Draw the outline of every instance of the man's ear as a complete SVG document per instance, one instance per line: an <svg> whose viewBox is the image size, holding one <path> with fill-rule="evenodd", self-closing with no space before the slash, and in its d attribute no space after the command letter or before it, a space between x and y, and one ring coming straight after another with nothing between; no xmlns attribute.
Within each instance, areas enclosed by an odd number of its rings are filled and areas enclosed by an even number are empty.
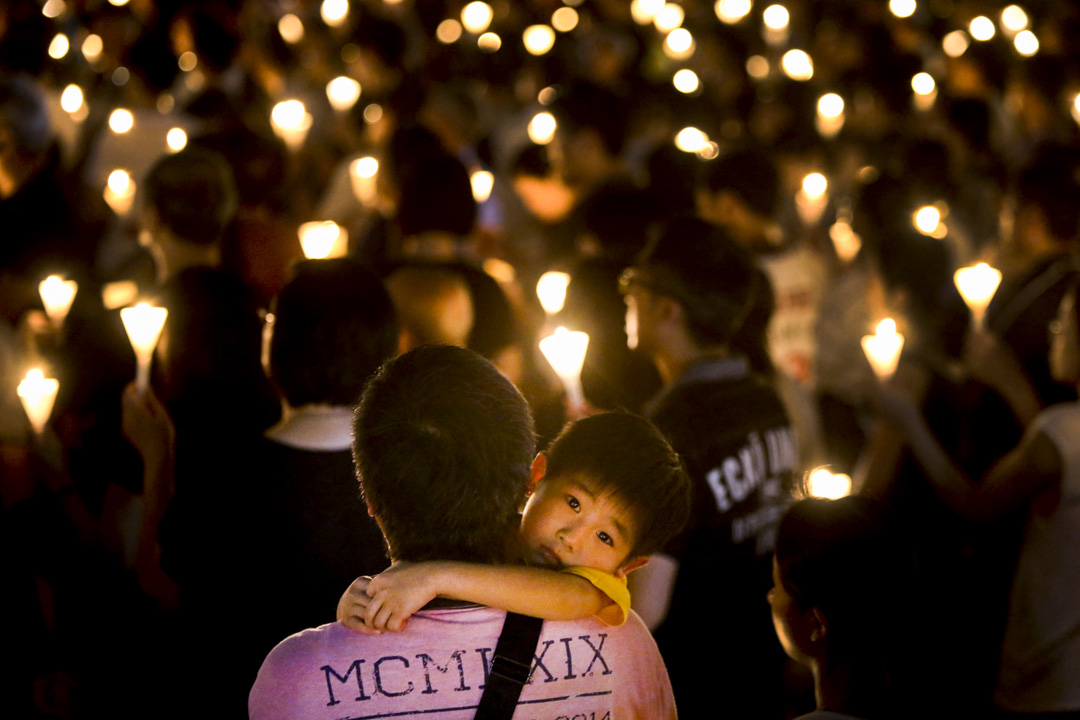
<svg viewBox="0 0 1080 720"><path fill-rule="evenodd" d="M827 638L828 624L827 619L819 607L813 607L811 610L811 623L810 640L813 642L819 642Z"/></svg>
<svg viewBox="0 0 1080 720"><path fill-rule="evenodd" d="M615 575L617 577L624 577L629 573L644 566L649 563L650 557L648 556L640 556L629 560L622 565L616 570Z"/></svg>
<svg viewBox="0 0 1080 720"><path fill-rule="evenodd" d="M540 452L536 456L531 466L530 474L529 493L534 492L539 481L543 478L546 473L546 457L544 453Z"/></svg>

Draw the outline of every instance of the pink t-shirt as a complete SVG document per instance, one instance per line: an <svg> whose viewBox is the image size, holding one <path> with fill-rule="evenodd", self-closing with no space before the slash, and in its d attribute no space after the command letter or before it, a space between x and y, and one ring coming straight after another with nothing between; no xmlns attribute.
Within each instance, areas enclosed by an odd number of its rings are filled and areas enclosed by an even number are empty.
<svg viewBox="0 0 1080 720"><path fill-rule="evenodd" d="M326 720L392 718L463 720L473 718L506 613L486 607L421 611L410 618L406 631L373 636L359 634L336 622L300 632L279 643L265 659L249 695L250 720ZM518 720L554 720L576 718L591 720L618 720L633 718L663 720L677 717L669 679L652 636L633 612L621 627L608 627L593 619L571 622L546 621L537 649L530 681L525 685L514 717Z"/></svg>

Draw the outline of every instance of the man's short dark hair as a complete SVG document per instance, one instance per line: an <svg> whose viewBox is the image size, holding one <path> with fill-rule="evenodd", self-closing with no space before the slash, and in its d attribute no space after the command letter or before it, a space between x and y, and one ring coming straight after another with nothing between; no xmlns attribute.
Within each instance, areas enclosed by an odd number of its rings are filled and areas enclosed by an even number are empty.
<svg viewBox="0 0 1080 720"><path fill-rule="evenodd" d="M275 302L275 320L270 349L271 375L289 404L295 407L313 403L352 407L358 402L365 383L396 350L398 332L393 305L379 278L354 260L340 259L302 261L294 268L294 276L280 292Z"/></svg>
<svg viewBox="0 0 1080 720"><path fill-rule="evenodd" d="M606 88L587 82L577 81L560 88L556 98L549 108L558 125L558 131L574 133L589 130L595 130L609 155L620 156L626 143L628 132L627 112L622 98Z"/></svg>
<svg viewBox="0 0 1080 720"><path fill-rule="evenodd" d="M397 217L397 223L404 238L427 232L445 232L461 237L469 235L475 226L477 208L468 171L460 160L448 154L429 154L411 163L402 171Z"/></svg>
<svg viewBox="0 0 1080 720"><path fill-rule="evenodd" d="M389 361L368 384L356 413L354 425L354 456L362 491L384 533L393 559L420 561L439 559L487 563L510 561L509 548L520 526L519 510L525 498L536 444L529 406L517 389L489 362L473 351L451 346L423 346Z"/></svg>
<svg viewBox="0 0 1080 720"><path fill-rule="evenodd" d="M152 166L143 183L143 206L154 210L162 224L181 240L198 245L210 245L218 242L235 215L238 203L238 194L230 166L217 152L197 147L188 147L175 154L164 156Z"/></svg>
<svg viewBox="0 0 1080 720"><path fill-rule="evenodd" d="M773 160L764 152L756 149L743 149L708 163L705 167L703 175L703 183L710 193L715 194L725 190L732 192L748 207L759 216L772 217L776 212L780 196L780 180L779 173Z"/></svg>
<svg viewBox="0 0 1080 720"><path fill-rule="evenodd" d="M691 500L690 480L678 455L657 428L646 419L627 413L595 414L567 426L547 450L547 478L577 474L595 493L610 494L616 504L628 510L635 521L634 545L627 557L647 556L661 549L682 530L689 517Z"/></svg>
<svg viewBox="0 0 1080 720"><path fill-rule="evenodd" d="M766 322L773 309L773 296L767 277L757 269L749 253L722 230L700 219L687 217L667 222L635 262L635 278L654 291L678 300L683 308L690 334L698 344L732 346L737 338L741 338L750 317ZM749 348L740 348L750 355Z"/></svg>

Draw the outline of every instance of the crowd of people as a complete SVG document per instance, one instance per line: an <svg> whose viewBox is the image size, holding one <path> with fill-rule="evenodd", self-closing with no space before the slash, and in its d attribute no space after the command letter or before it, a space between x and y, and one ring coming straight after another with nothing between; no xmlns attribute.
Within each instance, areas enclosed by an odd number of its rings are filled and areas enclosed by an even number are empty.
<svg viewBox="0 0 1080 720"><path fill-rule="evenodd" d="M1079 459L1069 434L1080 416L1080 7L1052 0L1017 5L979 0L718 1L570 0L476 3L417 0L26 0L0 6L0 533L4 643L12 662L0 681L0 705L14 717L379 717L485 708L505 665L503 617L543 617L519 707L554 717L884 718L910 716L1080 715ZM559 326L589 334L579 399L563 385L536 344ZM168 310L145 387L119 311L142 301ZM1002 273L986 312L972 313L954 283L954 271L983 261ZM31 367L60 382L47 424L32 427L16 389ZM888 317L905 340L895 371L879 376L860 342ZM324 258L306 259L300 226L331 221L338 237ZM69 311L49 313L38 288L49 275L78 284ZM549 271L568 279L560 307L543 306L533 289ZM819 467L851 482L836 500L811 481Z"/></svg>

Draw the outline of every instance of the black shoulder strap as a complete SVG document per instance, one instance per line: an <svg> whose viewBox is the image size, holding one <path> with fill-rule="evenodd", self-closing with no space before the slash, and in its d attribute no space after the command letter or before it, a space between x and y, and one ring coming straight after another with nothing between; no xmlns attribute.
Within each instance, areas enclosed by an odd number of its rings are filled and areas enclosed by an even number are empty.
<svg viewBox="0 0 1080 720"><path fill-rule="evenodd" d="M524 685L528 681L543 623L542 619L507 612L503 628L498 640L489 675L475 715L475 720L511 720Z"/></svg>

